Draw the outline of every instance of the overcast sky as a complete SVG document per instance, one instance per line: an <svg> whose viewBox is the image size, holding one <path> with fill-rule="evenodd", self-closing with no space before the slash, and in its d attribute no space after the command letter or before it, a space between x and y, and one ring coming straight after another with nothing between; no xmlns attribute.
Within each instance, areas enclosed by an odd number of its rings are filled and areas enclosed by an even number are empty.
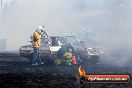
<svg viewBox="0 0 132 88"><path fill-rule="evenodd" d="M90 32L94 33L97 36L93 38L99 41L102 46L105 47L109 47L113 45L116 46L122 45L131 46L132 44L132 24L131 26L132 20L131 21L132 15L132 0L3 0L3 11L0 15L0 39L3 38L7 39L7 50L18 50L20 46L28 44L29 38L37 26L41 25L45 25L47 31L49 35L72 35L72 34L80 36L84 39L88 39L87 38Z"/></svg>

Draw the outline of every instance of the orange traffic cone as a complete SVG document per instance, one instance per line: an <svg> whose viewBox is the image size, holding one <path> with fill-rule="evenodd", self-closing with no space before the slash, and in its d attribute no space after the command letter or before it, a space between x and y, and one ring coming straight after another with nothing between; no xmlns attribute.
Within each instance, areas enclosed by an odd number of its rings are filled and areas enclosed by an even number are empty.
<svg viewBox="0 0 132 88"><path fill-rule="evenodd" d="M72 64L76 64L76 57L74 53L72 56Z"/></svg>

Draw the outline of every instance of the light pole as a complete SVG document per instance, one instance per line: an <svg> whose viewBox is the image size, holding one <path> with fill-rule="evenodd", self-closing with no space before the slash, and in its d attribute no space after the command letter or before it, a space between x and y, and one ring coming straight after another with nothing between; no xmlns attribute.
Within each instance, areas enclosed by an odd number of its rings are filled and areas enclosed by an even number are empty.
<svg viewBox="0 0 132 88"><path fill-rule="evenodd" d="M3 11L3 3L2 5L3 1L1 0L1 14Z"/></svg>

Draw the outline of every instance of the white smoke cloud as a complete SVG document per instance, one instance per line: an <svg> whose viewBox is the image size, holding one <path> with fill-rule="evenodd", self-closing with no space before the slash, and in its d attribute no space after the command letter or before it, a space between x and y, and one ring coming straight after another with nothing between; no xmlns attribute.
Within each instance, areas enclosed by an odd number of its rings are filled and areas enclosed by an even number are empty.
<svg viewBox="0 0 132 88"><path fill-rule="evenodd" d="M81 12L75 13L75 17L76 16L85 18L84 17L86 18L87 17L89 17L102 16L102 15L109 14L109 11L102 9L94 9L96 10L82 12L80 13Z"/></svg>

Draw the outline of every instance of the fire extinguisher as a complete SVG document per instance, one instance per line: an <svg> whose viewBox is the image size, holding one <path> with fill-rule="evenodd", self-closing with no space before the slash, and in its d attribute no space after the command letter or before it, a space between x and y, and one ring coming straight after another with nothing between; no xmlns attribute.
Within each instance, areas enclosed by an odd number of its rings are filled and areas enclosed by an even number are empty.
<svg viewBox="0 0 132 88"><path fill-rule="evenodd" d="M72 64L76 64L76 57L74 53L72 56Z"/></svg>

